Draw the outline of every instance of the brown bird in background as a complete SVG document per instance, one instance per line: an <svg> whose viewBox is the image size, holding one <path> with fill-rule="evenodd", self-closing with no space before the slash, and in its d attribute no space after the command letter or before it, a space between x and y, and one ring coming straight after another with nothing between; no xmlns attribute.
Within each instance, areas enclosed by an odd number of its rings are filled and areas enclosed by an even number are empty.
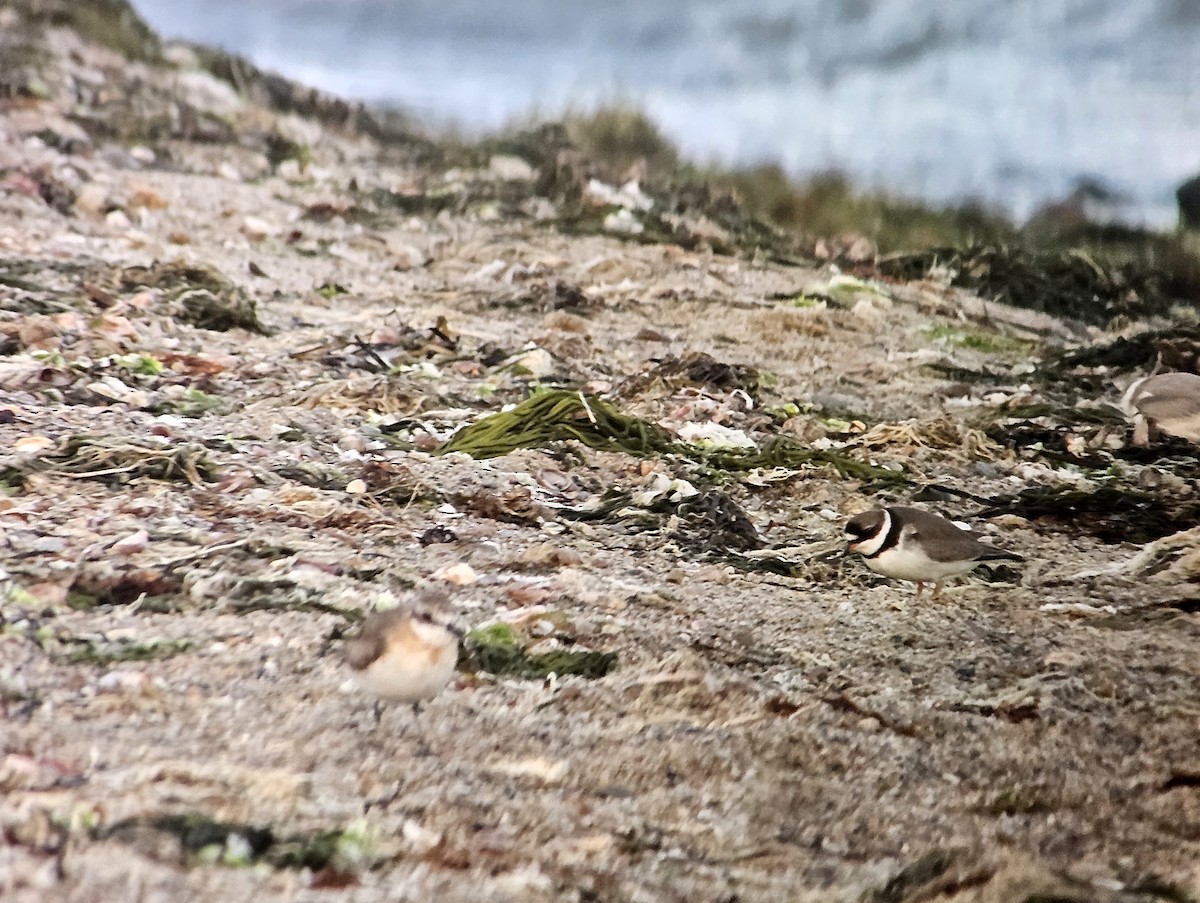
<svg viewBox="0 0 1200 903"><path fill-rule="evenodd" d="M1195 444L1200 444L1200 375L1182 372L1169 372L1141 378L1129 386L1122 399L1122 408L1134 421L1133 445L1146 446L1149 442L1151 426L1169 435L1185 439Z"/></svg>
<svg viewBox="0 0 1200 903"><path fill-rule="evenodd" d="M376 697L375 710L376 722L380 719L380 701L385 700L411 704L417 710L421 702L434 697L446 686L454 672L458 656L459 634L448 625L439 621L429 603L419 603L411 607L400 607L376 613L366 619L357 635L346 641L344 649L346 659L358 684Z"/></svg>

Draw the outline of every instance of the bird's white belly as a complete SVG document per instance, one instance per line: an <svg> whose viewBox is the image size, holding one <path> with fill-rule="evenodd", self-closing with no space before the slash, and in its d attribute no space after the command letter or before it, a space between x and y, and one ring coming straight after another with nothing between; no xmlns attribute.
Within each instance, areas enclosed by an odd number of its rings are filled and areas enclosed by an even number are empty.
<svg viewBox="0 0 1200 903"><path fill-rule="evenodd" d="M386 699L407 703L419 702L434 696L447 684L453 674L457 658L457 649L452 646L439 651L433 658L404 656L396 653L386 653L356 675L359 684L369 691Z"/></svg>
<svg viewBox="0 0 1200 903"><path fill-rule="evenodd" d="M1194 443L1200 444L1200 412L1190 415L1165 419L1159 422L1160 429L1174 436L1188 440Z"/></svg>
<svg viewBox="0 0 1200 903"><path fill-rule="evenodd" d="M934 560L918 549L897 546L882 553L876 557L866 560L867 565L875 571L889 577L917 582L928 582L940 580L946 577L966 573L975 567L980 562L973 560L964 560L944 562Z"/></svg>

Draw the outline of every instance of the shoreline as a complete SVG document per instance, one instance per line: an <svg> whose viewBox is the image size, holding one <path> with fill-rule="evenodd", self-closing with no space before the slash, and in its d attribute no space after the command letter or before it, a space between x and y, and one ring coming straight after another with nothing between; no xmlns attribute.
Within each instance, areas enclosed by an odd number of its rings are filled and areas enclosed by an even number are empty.
<svg viewBox="0 0 1200 903"><path fill-rule="evenodd" d="M502 17L465 1L434 12L316 2L303 5L265 4L251 14L250 28L226 35L221 4L186 2L144 6L186 36L221 43L336 92L381 103L389 90L410 111L457 112L471 140L540 120L589 115L598 105L640 110L698 163L734 170L775 163L800 183L834 168L870 194L910 194L932 207L957 206L975 197L1022 222L1043 205L1068 197L1085 179L1131 200L1117 211L1132 223L1168 227L1174 222L1173 189L1200 166L1200 158L1188 159L1197 120L1188 113L1188 22L1165 26L1164 2L1124 16L1102 1L1080 22L1046 10L1035 35L1023 13L1004 15L971 1L955 12L923 10L901 15L898 8L876 5L853 22L816 3L740 10L725 2L698 8L658 2L621 15L590 8L569 16L542 0L519 4ZM448 64L462 38L472 49L459 66Z"/></svg>

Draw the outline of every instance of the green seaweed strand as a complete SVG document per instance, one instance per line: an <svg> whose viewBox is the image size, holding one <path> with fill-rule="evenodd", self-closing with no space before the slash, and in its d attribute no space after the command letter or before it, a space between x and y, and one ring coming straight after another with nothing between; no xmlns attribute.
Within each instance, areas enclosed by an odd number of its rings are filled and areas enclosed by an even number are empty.
<svg viewBox="0 0 1200 903"><path fill-rule="evenodd" d="M511 410L487 416L459 430L434 453L464 452L477 459L497 457L521 448L543 447L555 441L576 440L594 449L620 451L641 457L671 453L715 469L740 472L760 468L798 468L806 464L829 464L844 478L891 483L908 481L902 474L861 462L835 451L811 449L786 436L772 437L761 449L707 449L674 441L665 428L636 417L622 414L597 397L566 389L551 389L538 392Z"/></svg>

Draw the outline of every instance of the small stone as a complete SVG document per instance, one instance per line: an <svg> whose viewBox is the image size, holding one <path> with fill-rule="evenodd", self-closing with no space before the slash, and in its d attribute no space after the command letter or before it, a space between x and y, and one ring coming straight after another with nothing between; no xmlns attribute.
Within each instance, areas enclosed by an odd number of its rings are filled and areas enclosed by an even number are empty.
<svg viewBox="0 0 1200 903"><path fill-rule="evenodd" d="M521 554L520 559L523 564L547 568L576 566L582 563L582 556L573 549L562 547L549 542L535 544Z"/></svg>
<svg viewBox="0 0 1200 903"><path fill-rule="evenodd" d="M129 555L143 550L147 547L149 540L148 532L144 529L139 529L136 532L116 541L112 546L112 551L121 555Z"/></svg>
<svg viewBox="0 0 1200 903"><path fill-rule="evenodd" d="M635 235L642 233L645 228L643 224L629 209L621 208L620 210L610 213L604 218L603 227L606 231L622 234Z"/></svg>
<svg viewBox="0 0 1200 903"><path fill-rule="evenodd" d="M515 372L537 378L547 377L555 371L555 363L553 358L545 349L535 348L510 361L510 365Z"/></svg>
<svg viewBox="0 0 1200 903"><path fill-rule="evenodd" d="M260 241L272 236L276 233L275 227L263 219L252 215L244 218L241 230L247 237L253 241Z"/></svg>
<svg viewBox="0 0 1200 903"><path fill-rule="evenodd" d="M367 485L363 479L354 479L347 484L345 491L350 494L364 494L367 490Z"/></svg>
<svg viewBox="0 0 1200 903"><path fill-rule="evenodd" d="M56 446L56 442L48 437L37 435L29 435L18 438L12 446L16 452L23 455L36 456Z"/></svg>
<svg viewBox="0 0 1200 903"><path fill-rule="evenodd" d="M166 209L169 205L167 200L150 186L138 184L134 186L128 201L128 207L137 207L154 210Z"/></svg>
<svg viewBox="0 0 1200 903"><path fill-rule="evenodd" d="M509 155L495 155L490 159L488 170L491 175L501 180L508 181L530 181L535 177L536 171L529 163L520 157Z"/></svg>
<svg viewBox="0 0 1200 903"><path fill-rule="evenodd" d="M95 182L89 182L80 189L75 199L74 208L77 213L92 216L100 216L108 202L108 190L106 186Z"/></svg>
<svg viewBox="0 0 1200 903"><path fill-rule="evenodd" d="M120 230L130 230L133 225L124 211L118 209L110 212L105 218L105 222L109 227Z"/></svg>
<svg viewBox="0 0 1200 903"><path fill-rule="evenodd" d="M432 575L433 579L443 581L455 585L468 585L476 583L479 579L477 573L469 564L464 562L441 568Z"/></svg>
<svg viewBox="0 0 1200 903"><path fill-rule="evenodd" d="M222 161L217 168L217 175L226 180L234 182L241 182L243 177L237 168L227 161Z"/></svg>
<svg viewBox="0 0 1200 903"><path fill-rule="evenodd" d="M429 262L428 256L418 248L408 245L402 245L392 248L395 256L392 268L394 271L401 272L421 267Z"/></svg>
<svg viewBox="0 0 1200 903"><path fill-rule="evenodd" d="M303 181L305 177L304 169L300 161L294 158L288 158L280 163L277 169L278 176L290 182L296 182Z"/></svg>
<svg viewBox="0 0 1200 903"><path fill-rule="evenodd" d="M854 318L867 325L874 326L881 324L884 318L883 312L875 305L871 299L865 298L860 298L854 305L851 310L851 314Z"/></svg>
<svg viewBox="0 0 1200 903"><path fill-rule="evenodd" d="M96 689L103 693L130 693L141 692L149 688L152 682L150 675L144 671L136 670L114 670L103 675L96 681Z"/></svg>
<svg viewBox="0 0 1200 903"><path fill-rule="evenodd" d="M501 762L494 766L493 770L498 773L510 777L530 777L547 784L557 783L563 780L569 772L569 762L565 760L554 760L544 757L532 757L521 760Z"/></svg>

